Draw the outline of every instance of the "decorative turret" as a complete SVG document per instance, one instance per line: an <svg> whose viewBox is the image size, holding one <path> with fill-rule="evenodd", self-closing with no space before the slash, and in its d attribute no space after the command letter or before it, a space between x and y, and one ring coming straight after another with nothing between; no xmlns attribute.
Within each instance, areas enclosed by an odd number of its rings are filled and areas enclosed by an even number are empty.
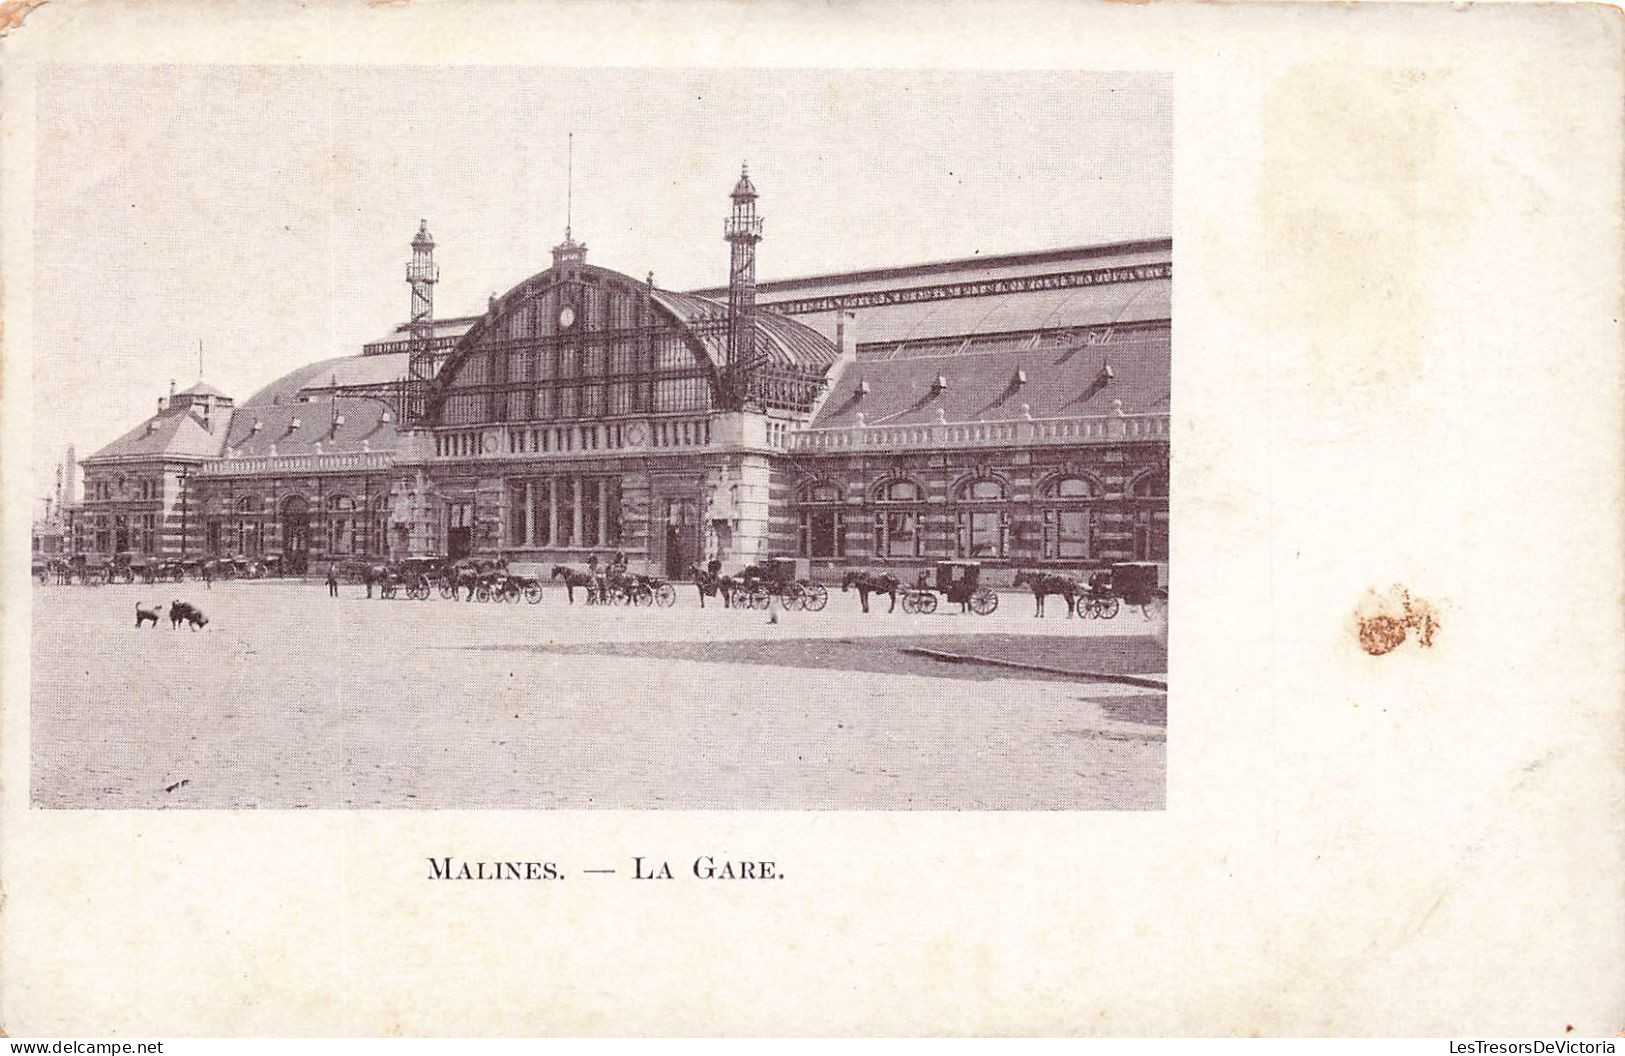
<svg viewBox="0 0 1625 1056"><path fill-rule="evenodd" d="M553 247L552 251L554 267L559 268L566 265L578 266L584 263L587 247L584 243L578 243L573 240L571 227L573 216L573 132L569 134L567 145L567 204L565 234L563 242Z"/></svg>
<svg viewBox="0 0 1625 1056"><path fill-rule="evenodd" d="M426 340L433 335L433 289L438 280L438 269L433 260L435 243L424 219L420 221L420 228L411 243L413 255L406 268L406 279L411 289L410 331L414 339Z"/></svg>
<svg viewBox="0 0 1625 1056"><path fill-rule="evenodd" d="M411 311L408 328L412 345L408 362L408 372L412 391L404 403L404 417L415 420L421 413L422 390L434 376L436 364L432 341L434 333L433 296L434 285L438 282L438 268L433 259L435 244L425 218L411 244L413 255L406 268L406 278L411 290Z"/></svg>
<svg viewBox="0 0 1625 1056"><path fill-rule="evenodd" d="M579 243L573 240L570 227L566 226L564 241L552 248L553 263L555 268L565 265L579 265L584 262L587 250L587 246L583 243Z"/></svg>
<svg viewBox="0 0 1625 1056"><path fill-rule="evenodd" d="M756 359L754 343L755 274L756 246L762 239L763 221L756 213L757 190L748 176L748 164L742 164L741 175L730 196L733 204L732 211L725 223L724 237L731 247L729 282L729 335L725 376L729 379L732 398L741 400L748 396Z"/></svg>

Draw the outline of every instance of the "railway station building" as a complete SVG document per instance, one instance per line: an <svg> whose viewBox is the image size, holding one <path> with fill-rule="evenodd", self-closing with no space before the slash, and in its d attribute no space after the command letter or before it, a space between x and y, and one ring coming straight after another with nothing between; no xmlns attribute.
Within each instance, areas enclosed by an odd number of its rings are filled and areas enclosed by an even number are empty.
<svg viewBox="0 0 1625 1056"><path fill-rule="evenodd" d="M1123 560L1168 560L1171 241L1166 238L758 282L755 269L764 226L751 176L740 173L722 229L729 253L725 283L681 292L594 262L568 229L547 267L491 299L479 315L435 316L435 242L424 222L411 242L408 321L357 353L308 364L239 401L202 383L159 399L153 416L84 461L84 497L61 512L73 552L171 557L279 557L294 568L340 559L489 556L532 565L582 564L590 554L623 550L634 568L672 579L715 557L730 571L770 556L798 556L818 570L858 566L904 572L948 557L981 560L996 583L1018 568L1084 569Z"/></svg>

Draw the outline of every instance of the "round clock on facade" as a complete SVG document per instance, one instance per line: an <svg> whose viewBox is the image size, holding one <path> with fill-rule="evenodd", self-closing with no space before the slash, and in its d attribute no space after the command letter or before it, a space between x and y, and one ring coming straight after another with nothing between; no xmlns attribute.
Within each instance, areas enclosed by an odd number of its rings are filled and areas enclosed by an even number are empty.
<svg viewBox="0 0 1625 1056"><path fill-rule="evenodd" d="M575 311L572 306L566 305L560 310L558 318L559 325L561 329L569 329L573 324L576 317Z"/></svg>

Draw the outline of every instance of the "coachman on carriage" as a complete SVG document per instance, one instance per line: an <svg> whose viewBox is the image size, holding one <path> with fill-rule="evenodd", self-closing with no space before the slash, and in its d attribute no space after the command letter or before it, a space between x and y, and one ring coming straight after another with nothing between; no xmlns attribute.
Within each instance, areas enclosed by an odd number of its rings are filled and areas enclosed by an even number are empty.
<svg viewBox="0 0 1625 1056"><path fill-rule="evenodd" d="M797 562L790 558L769 558L757 565L749 566L741 573L740 594L733 599L736 606L740 604L740 598L745 597L753 608L765 608L775 596L785 610L821 611L828 602L828 590L822 585L807 579L797 579ZM766 601L761 600L763 592L768 596Z"/></svg>
<svg viewBox="0 0 1625 1056"><path fill-rule="evenodd" d="M1088 593L1078 601L1078 612L1085 617L1111 619L1117 615L1123 603L1138 608L1144 618L1151 619L1155 608L1167 601L1167 592L1159 586L1159 565L1147 562L1129 562L1113 565L1110 570L1097 571L1090 576Z"/></svg>
<svg viewBox="0 0 1625 1056"><path fill-rule="evenodd" d="M987 616L998 608L998 594L990 588L980 585L981 563L974 561L944 561L937 564L935 584L929 581L926 574L922 569L915 587L903 593L902 606L906 613L933 613L937 607L937 594L941 593L947 602L960 604L961 611Z"/></svg>

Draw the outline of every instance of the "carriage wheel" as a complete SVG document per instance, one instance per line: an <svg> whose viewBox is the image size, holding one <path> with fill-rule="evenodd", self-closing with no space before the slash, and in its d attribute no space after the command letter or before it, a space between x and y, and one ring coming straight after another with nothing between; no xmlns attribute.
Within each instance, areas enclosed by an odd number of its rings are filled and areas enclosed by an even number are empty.
<svg viewBox="0 0 1625 1056"><path fill-rule="evenodd" d="M512 604L517 604L522 600L523 594L522 590L515 584L507 584L502 591L502 597L505 602Z"/></svg>
<svg viewBox="0 0 1625 1056"><path fill-rule="evenodd" d="M1105 619L1112 619L1118 614L1120 607L1120 601L1115 597L1100 603L1100 616Z"/></svg>
<svg viewBox="0 0 1625 1056"><path fill-rule="evenodd" d="M913 614L919 611L920 600L918 595L913 592L905 592L902 596L900 603L901 608L905 614Z"/></svg>
<svg viewBox="0 0 1625 1056"><path fill-rule="evenodd" d="M828 590L820 584L811 583L805 585L803 597L806 610L813 612L821 611L826 605L828 600Z"/></svg>
<svg viewBox="0 0 1625 1056"><path fill-rule="evenodd" d="M924 592L919 596L918 611L922 614L931 614L935 612L938 606L938 598L936 594L932 592Z"/></svg>
<svg viewBox="0 0 1625 1056"><path fill-rule="evenodd" d="M781 589L777 595L780 604L787 611L796 611L805 607L805 601L800 588L795 584L789 584Z"/></svg>
<svg viewBox="0 0 1625 1056"><path fill-rule="evenodd" d="M640 584L632 589L631 600L635 606L644 607L651 607L654 603L654 593L648 585Z"/></svg>
<svg viewBox="0 0 1625 1056"><path fill-rule="evenodd" d="M743 587L735 587L730 590L729 597L732 608L748 608L750 604L750 593L748 589Z"/></svg>
<svg viewBox="0 0 1625 1056"><path fill-rule="evenodd" d="M480 584L473 588L475 599L481 602L489 602L491 599L491 593L488 587L484 584Z"/></svg>
<svg viewBox="0 0 1625 1056"><path fill-rule="evenodd" d="M529 584L523 591L526 601L531 604L537 604L541 602L543 595L543 588L538 584Z"/></svg>
<svg viewBox="0 0 1625 1056"><path fill-rule="evenodd" d="M670 607L674 604L676 596L675 590L670 583L661 583L654 589L654 601L661 607Z"/></svg>
<svg viewBox="0 0 1625 1056"><path fill-rule="evenodd" d="M772 603L772 595L765 586L757 586L751 589L749 596L750 607L757 610L766 610Z"/></svg>
<svg viewBox="0 0 1625 1056"><path fill-rule="evenodd" d="M981 587L972 593L969 600L972 611L978 615L989 615L997 609L998 603L998 594L988 587Z"/></svg>

